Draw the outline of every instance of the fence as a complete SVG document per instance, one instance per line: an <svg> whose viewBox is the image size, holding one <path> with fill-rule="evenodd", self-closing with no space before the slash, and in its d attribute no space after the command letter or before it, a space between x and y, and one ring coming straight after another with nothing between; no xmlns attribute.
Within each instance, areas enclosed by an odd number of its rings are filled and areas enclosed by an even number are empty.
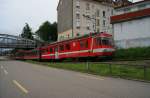
<svg viewBox="0 0 150 98"><path fill-rule="evenodd" d="M49 63L49 61L46 65L53 67L66 69L78 71L85 72L98 75L107 76L114 76L124 78L133 79L146 80L150 81L150 66L146 65L138 65L122 64L106 63L92 62L88 62L70 63L66 62L68 63Z"/></svg>
<svg viewBox="0 0 150 98"><path fill-rule="evenodd" d="M85 66L88 66L86 70L89 72L101 75L116 76L126 78L139 79L146 80L150 80L150 66L146 65L133 65L121 64L101 63L87 63L89 64Z"/></svg>

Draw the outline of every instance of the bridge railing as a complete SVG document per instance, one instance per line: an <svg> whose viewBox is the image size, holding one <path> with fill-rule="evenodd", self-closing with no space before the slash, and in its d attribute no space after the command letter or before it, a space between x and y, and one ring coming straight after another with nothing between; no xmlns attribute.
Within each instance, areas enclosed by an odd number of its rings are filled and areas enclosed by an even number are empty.
<svg viewBox="0 0 150 98"><path fill-rule="evenodd" d="M36 42L32 40L26 39L16 36L5 34L0 34L0 48L35 48L36 46Z"/></svg>

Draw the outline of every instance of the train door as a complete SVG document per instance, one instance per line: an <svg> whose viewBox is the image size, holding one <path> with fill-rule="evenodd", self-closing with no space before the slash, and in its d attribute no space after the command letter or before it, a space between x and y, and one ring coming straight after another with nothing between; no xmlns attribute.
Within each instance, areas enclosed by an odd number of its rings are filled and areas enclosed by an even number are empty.
<svg viewBox="0 0 150 98"><path fill-rule="evenodd" d="M60 58L58 56L58 47L56 45L55 50L55 59L56 59Z"/></svg>
<svg viewBox="0 0 150 98"><path fill-rule="evenodd" d="M93 52L94 44L94 39L95 38L91 37L91 41L90 45L91 43L90 52Z"/></svg>

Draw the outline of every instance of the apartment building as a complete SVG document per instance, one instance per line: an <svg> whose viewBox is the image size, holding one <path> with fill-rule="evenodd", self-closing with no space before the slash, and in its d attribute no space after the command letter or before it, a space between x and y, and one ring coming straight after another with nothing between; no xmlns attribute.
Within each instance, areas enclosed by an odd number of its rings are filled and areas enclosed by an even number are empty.
<svg viewBox="0 0 150 98"><path fill-rule="evenodd" d="M112 24L110 24L110 16L114 15L113 14L112 0L60 0L58 6L57 10L58 14L58 41L60 41L64 40L81 36L91 33L96 32L107 32L111 34L112 34Z"/></svg>

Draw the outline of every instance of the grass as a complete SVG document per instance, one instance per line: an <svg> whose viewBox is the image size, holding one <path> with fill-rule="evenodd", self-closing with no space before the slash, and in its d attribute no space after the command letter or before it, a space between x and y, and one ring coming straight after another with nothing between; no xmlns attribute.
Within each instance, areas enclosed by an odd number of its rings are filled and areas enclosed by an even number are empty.
<svg viewBox="0 0 150 98"><path fill-rule="evenodd" d="M89 64L89 68L87 71L87 68L86 63L58 63L44 62L40 62L40 63L36 61L26 61L28 62L37 64L41 64L51 67L64 69L76 71L87 73L98 75L105 76L112 76L124 78L133 79L146 80L150 81L150 68L147 68L146 71L146 79L144 76L144 67L138 66L116 65L111 65L111 66L108 64L92 63Z"/></svg>

